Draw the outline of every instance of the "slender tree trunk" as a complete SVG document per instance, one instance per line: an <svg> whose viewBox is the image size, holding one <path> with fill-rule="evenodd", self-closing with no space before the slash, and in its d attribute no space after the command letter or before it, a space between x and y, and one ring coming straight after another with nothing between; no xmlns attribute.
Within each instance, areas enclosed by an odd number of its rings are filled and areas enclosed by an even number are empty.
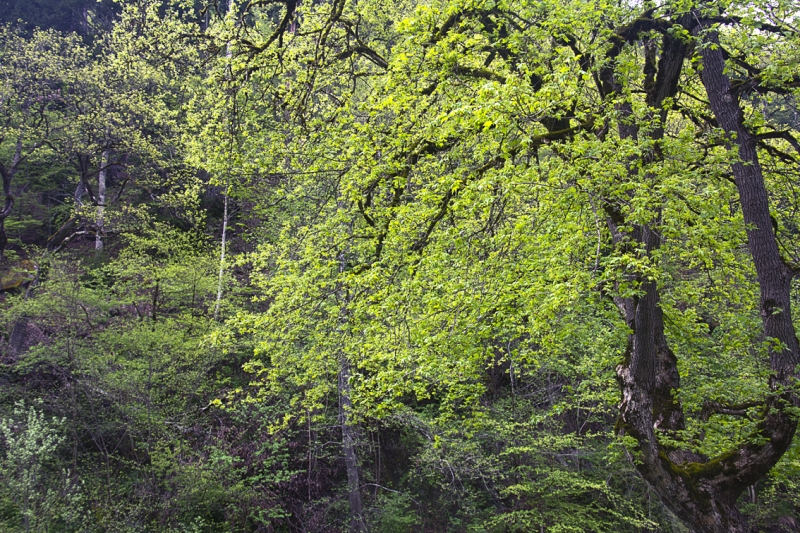
<svg viewBox="0 0 800 533"><path fill-rule="evenodd" d="M81 179L76 187L73 197L76 208L79 208L83 206L83 202L82 198L86 191L83 179Z"/></svg>
<svg viewBox="0 0 800 533"><path fill-rule="evenodd" d="M227 229L228 223L228 204L229 200L228 189L228 184L226 180L226 185L224 195L223 223L220 250L220 256L218 278L218 283L214 313L214 320L217 320L219 315L222 296L225 266Z"/></svg>
<svg viewBox="0 0 800 533"><path fill-rule="evenodd" d="M223 225L221 238L217 293L214 310L214 320L218 320L223 290L224 272L225 267L226 245L228 221L229 194L230 184L229 182L230 170L229 168L225 183L224 196ZM235 117L229 111L228 115L229 131L231 136L235 130L232 121ZM229 41L226 46L226 56L229 62L228 67L230 70L230 62L232 55L231 43ZM229 17L233 13L234 5L233 0L229 0L228 5L228 13ZM233 75L229 70L228 75Z"/></svg>
<svg viewBox="0 0 800 533"><path fill-rule="evenodd" d="M95 251L98 253L102 252L104 245L103 238L104 234L106 191L106 184L109 156L109 150L103 150L101 158L100 169L98 175L97 207L96 224Z"/></svg>
<svg viewBox="0 0 800 533"><path fill-rule="evenodd" d="M363 506L360 491L360 482L356 449L357 431L350 418L350 412L352 408L350 379L351 367L347 354L344 350L340 350L339 357L338 387L339 393L339 419L342 435L342 446L347 476L350 511L350 517L349 532L354 533L367 533L367 528L363 513ZM342 337L344 336L349 312L348 306L352 300L347 288L339 287L341 303L339 320ZM345 273L347 266L347 247L339 254L339 275ZM352 225L349 229L352 237ZM344 209L340 202L339 207Z"/></svg>
<svg viewBox="0 0 800 533"><path fill-rule="evenodd" d="M5 172L2 176L3 186L5 199L3 208L0 212L0 263L2 263L4 259L4 253L8 240L4 226L5 220L10 214L13 208L14 202L14 198L10 193L10 178L6 178Z"/></svg>
<svg viewBox="0 0 800 533"><path fill-rule="evenodd" d="M2 210L0 210L0 264L4 259L4 253L8 240L4 225L6 219L10 215L14 205L14 198L11 192L11 183L22 159L22 140L18 139L10 166L7 168L0 164L0 176L2 182L4 201Z"/></svg>
<svg viewBox="0 0 800 533"><path fill-rule="evenodd" d="M350 365L345 354L342 354L339 362L340 368L338 376L339 394L339 415L342 434L342 445L347 476L350 511L350 531L354 533L367 532L367 527L364 521L362 501L360 491L360 482L356 449L357 431L350 421L349 412L352 408L351 397L351 390L349 382L350 376Z"/></svg>
<svg viewBox="0 0 800 533"><path fill-rule="evenodd" d="M84 154L82 155L77 155L75 164L80 174L80 179L74 194L74 201L76 208L83 208L83 196L88 194L92 202L97 202L97 199L88 180L90 174L91 158L90 156Z"/></svg>

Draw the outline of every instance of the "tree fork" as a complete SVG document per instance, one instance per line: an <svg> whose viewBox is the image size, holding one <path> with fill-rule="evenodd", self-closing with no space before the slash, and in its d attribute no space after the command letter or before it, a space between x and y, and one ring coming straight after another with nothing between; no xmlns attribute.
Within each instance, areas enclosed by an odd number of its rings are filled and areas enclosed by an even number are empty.
<svg viewBox="0 0 800 533"><path fill-rule="evenodd" d="M684 521L699 531L745 532L746 527L732 500L719 492L712 482L725 468L724 457L707 462L704 458L688 450L669 448L658 443L656 431L672 432L684 429L685 421L682 407L672 394L680 387L677 361L667 342L658 288L655 281L638 277L640 295L630 298L615 298L630 330L626 359L616 368L622 394L617 432L634 437L637 441L636 462L637 469L663 502ZM655 148L643 157L645 163L651 163L659 157L657 142L663 137L663 123L666 117L664 102L677 94L678 82L688 45L664 33L661 56L656 67L652 54L645 65L647 104L653 113L658 113L659 125L647 135L656 143ZM647 224L636 225L632 231L623 232L619 229L626 222L621 212L614 203L606 202L608 224L616 247L637 246L643 255L648 256L660 246L660 236ZM631 104L617 104L617 111L620 115L619 134L621 138L637 139L640 132L634 121ZM620 94L620 87L616 81L612 64L601 69L600 77L609 94ZM620 50L611 49L609 60L613 61ZM630 172L636 173L638 167L631 161ZM687 16L681 21L688 24Z"/></svg>
<svg viewBox="0 0 800 533"><path fill-rule="evenodd" d="M674 430L683 428L683 414L679 405L670 396L679 383L674 356L667 345L657 289L653 281L641 280L641 296L617 302L631 329L627 358L617 369L622 392L618 430L635 438L638 443L638 470L668 507L697 531L713 533L750 531L749 526L736 507L738 496L769 471L777 462L791 443L797 423L784 407L797 405L797 399L785 390L793 384L800 350L791 319L790 296L791 271L782 260L769 214L769 200L756 149L758 139L746 129L737 93L725 73L725 62L716 32L709 29L710 23L693 17L679 21L693 34L704 42L699 51L703 66L701 76L714 116L727 135L731 146L737 148L739 160L733 163L732 170L738 190L761 295L760 304L765 338L778 340L770 347L770 389L774 392L767 399L767 408L757 430L764 439L760 444L747 443L710 460L682 450L668 449L657 442L656 429ZM647 80L648 103L652 109L675 92L675 78L681 68L662 68L681 47L665 36L657 78ZM648 253L658 244L649 227L641 226L628 236ZM619 226L619 212L609 205L609 225L616 244L621 245L625 239L615 229ZM621 137L631 137L639 132L634 125L624 123L625 109L621 109L623 118L620 128ZM607 87L613 86L613 72L608 68L601 74ZM660 137L663 132L655 130L650 137Z"/></svg>

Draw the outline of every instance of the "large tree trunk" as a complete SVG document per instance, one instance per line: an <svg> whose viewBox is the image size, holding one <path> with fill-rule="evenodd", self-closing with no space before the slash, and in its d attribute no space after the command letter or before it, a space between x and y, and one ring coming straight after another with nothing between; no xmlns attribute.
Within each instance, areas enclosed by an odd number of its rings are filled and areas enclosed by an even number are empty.
<svg viewBox="0 0 800 533"><path fill-rule="evenodd" d="M798 405L797 398L784 390L795 381L800 349L792 321L790 296L792 272L781 257L769 210L769 197L758 157L755 136L744 126L744 116L736 93L725 71L725 62L716 31L709 31L710 23L702 23L695 28L694 34L700 35L704 44L700 49L703 66L701 76L714 116L730 140L732 147L738 150L739 160L731 166L739 195L744 221L747 225L748 245L756 271L760 294L760 306L764 337L778 341L769 343L769 350L771 374L769 384L772 393L767 397L765 415L759 426L763 444L745 444L719 460L724 471L713 478L713 487L721 499L732 506L742 492L766 474L778 461L791 443L797 427L797 419L785 408Z"/></svg>
<svg viewBox="0 0 800 533"><path fill-rule="evenodd" d="M639 448L633 452L637 469L667 507L695 531L712 533L747 532L750 528L735 506L739 495L767 473L787 449L795 432L796 423L784 407L797 403L792 396L779 390L791 383L798 360L798 343L791 320L789 292L792 272L782 263L770 218L767 192L757 157L755 139L744 127L741 109L724 70L724 61L720 47L700 47L703 64L702 77L715 117L738 150L741 161L732 165L748 230L748 242L755 266L761 291L762 318L765 336L781 341L771 348L770 361L773 374L769 385L775 393L767 399L764 419L759 426L760 444L744 443L718 457L709 459L686 450L672 448L658 443L656 431L673 432L684 428L684 414L674 395L680 384L675 357L666 339L657 283L638 277L640 297L615 299L631 331L625 360L616 368L622 394L618 426L619 434L635 437ZM666 98L675 95L686 48L681 41L664 35L657 72L650 57L645 61L647 102L652 110L666 118L662 106ZM616 247L649 255L659 246L660 238L649 225L636 225L631 232L619 229L629 225L612 200L606 207L608 224ZM633 122L630 104L618 104L617 109L620 120L619 135L624 138L636 138L640 131ZM610 94L621 95L610 67L600 74ZM691 13L679 22L697 36L704 28ZM652 162L657 156L657 147L664 131L656 129L648 133L656 148L644 163ZM704 37L707 43L717 43L716 33L710 32ZM638 165L631 161L630 172L635 173Z"/></svg>

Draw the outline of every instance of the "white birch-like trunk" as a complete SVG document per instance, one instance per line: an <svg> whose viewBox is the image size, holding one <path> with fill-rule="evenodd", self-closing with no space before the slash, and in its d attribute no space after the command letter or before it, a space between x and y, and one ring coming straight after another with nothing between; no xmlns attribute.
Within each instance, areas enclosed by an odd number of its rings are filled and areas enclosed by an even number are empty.
<svg viewBox="0 0 800 533"><path fill-rule="evenodd" d="M226 180L224 196L223 227L222 230L220 256L218 278L218 283L216 299L214 311L214 320L218 320L223 290L223 285L225 265L226 247L226 239L228 220L228 184Z"/></svg>
<svg viewBox="0 0 800 533"><path fill-rule="evenodd" d="M104 222L106 195L106 185L109 156L109 151L105 149L102 153L100 168L98 175L97 208L96 217L96 229L95 252L99 253L103 250L104 244L103 240L104 232Z"/></svg>
<svg viewBox="0 0 800 533"><path fill-rule="evenodd" d="M226 176L226 180L224 192L224 200L223 223L221 242L217 292L214 310L214 321L218 320L220 309L223 290L223 286L225 265L226 243L228 221L229 183L229 176ZM226 49L226 56L230 64L232 56L231 44L229 40ZM228 14L230 15L234 8L234 0L229 0L228 5ZM231 118L229 115L228 119L230 123Z"/></svg>

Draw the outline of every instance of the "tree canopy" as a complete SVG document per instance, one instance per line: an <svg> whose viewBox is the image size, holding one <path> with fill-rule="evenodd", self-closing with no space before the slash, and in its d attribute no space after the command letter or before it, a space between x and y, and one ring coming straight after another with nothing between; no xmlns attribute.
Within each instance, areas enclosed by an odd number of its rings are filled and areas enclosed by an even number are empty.
<svg viewBox="0 0 800 533"><path fill-rule="evenodd" d="M62 33L64 28L36 17L0 30L0 166L6 200L0 217L2 340L0 411L0 523L10 531L680 531L715 532L792 531L800 527L800 448L797 443L799 346L792 315L798 304L800 135L800 6L796 1L631 3L577 0L356 0L230 2L123 2L103 14L107 32Z"/></svg>

